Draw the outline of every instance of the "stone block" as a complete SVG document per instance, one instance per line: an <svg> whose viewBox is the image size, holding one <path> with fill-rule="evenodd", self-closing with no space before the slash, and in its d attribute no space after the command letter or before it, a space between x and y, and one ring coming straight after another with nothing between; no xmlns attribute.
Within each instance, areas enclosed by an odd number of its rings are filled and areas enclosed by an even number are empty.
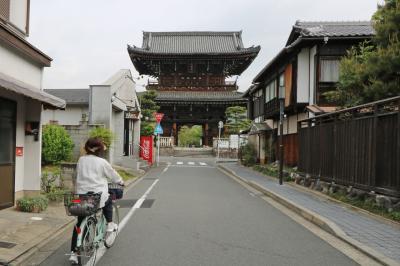
<svg viewBox="0 0 400 266"><path fill-rule="evenodd" d="M386 196L381 195L377 195L375 198L375 203L376 201L377 206L382 207L386 209L390 209L392 208L392 204L390 198Z"/></svg>
<svg viewBox="0 0 400 266"><path fill-rule="evenodd" d="M334 182L332 182L330 187L329 188L328 192L330 193L328 194L333 194L337 192L339 188L338 184L337 186Z"/></svg>
<svg viewBox="0 0 400 266"><path fill-rule="evenodd" d="M320 184L321 182L322 191L323 193L328 194L330 189L331 184L326 182L321 181Z"/></svg>

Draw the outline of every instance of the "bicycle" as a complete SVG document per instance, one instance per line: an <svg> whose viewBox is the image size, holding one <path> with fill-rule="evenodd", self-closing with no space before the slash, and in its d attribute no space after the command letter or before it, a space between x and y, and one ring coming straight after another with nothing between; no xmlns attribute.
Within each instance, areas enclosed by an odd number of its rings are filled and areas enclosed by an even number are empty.
<svg viewBox="0 0 400 266"><path fill-rule="evenodd" d="M100 207L99 209L101 193L96 193L90 192L86 194L76 194L72 193L64 195L64 204L67 215L84 217L79 226L75 226L75 228L77 235L76 245L78 261L78 265L95 265L97 250L103 243L105 247L109 248L113 245L118 234L118 228L112 232L106 232L107 222ZM113 222L119 225L119 207L116 203L116 199L121 198L115 193L109 193L112 198L113 218ZM109 191L116 190L123 191L123 186L116 184L109 184Z"/></svg>

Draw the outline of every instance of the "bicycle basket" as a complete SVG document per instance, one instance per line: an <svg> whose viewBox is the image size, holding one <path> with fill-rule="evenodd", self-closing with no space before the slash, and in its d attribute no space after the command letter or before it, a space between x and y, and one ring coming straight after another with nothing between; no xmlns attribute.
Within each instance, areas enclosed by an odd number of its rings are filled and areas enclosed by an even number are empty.
<svg viewBox="0 0 400 266"><path fill-rule="evenodd" d="M108 186L110 196L112 200L121 199L123 196L123 189L124 187L118 184L113 183L109 183Z"/></svg>
<svg viewBox="0 0 400 266"><path fill-rule="evenodd" d="M97 193L80 194L76 194L70 193L72 194L64 194L64 204L67 215L72 216L89 216L96 213L99 208L100 200L102 195Z"/></svg>

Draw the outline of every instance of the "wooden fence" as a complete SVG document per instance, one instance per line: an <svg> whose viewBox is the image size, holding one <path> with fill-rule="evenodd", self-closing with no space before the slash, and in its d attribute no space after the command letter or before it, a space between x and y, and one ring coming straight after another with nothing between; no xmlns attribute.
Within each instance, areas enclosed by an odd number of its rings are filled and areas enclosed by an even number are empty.
<svg viewBox="0 0 400 266"><path fill-rule="evenodd" d="M299 162L298 167L300 172L328 181L351 186L366 190L375 191L387 195L400 196L400 97L393 98L335 112L300 121L299 125Z"/></svg>

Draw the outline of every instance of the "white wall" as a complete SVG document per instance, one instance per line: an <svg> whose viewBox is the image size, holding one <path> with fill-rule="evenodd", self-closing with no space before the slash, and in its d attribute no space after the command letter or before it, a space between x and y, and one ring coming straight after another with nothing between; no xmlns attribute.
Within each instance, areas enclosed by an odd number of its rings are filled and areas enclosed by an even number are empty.
<svg viewBox="0 0 400 266"><path fill-rule="evenodd" d="M316 94L315 87L316 77L315 60L315 56L317 52L317 46L315 46L310 49L310 77L309 96L310 96L309 103L311 105L317 103L315 102Z"/></svg>
<svg viewBox="0 0 400 266"><path fill-rule="evenodd" d="M307 118L307 113L297 113L299 114L292 115L285 118L283 125L284 130L283 128L284 135L288 134L292 134L297 133L297 122L299 121Z"/></svg>
<svg viewBox="0 0 400 266"><path fill-rule="evenodd" d="M309 57L310 49L308 48L303 48L298 55L297 74L297 103L308 103L309 101Z"/></svg>
<svg viewBox="0 0 400 266"><path fill-rule="evenodd" d="M40 131L39 138L38 142L34 140L34 136L29 135L25 136L24 159L25 157L24 176L24 181L23 190L40 190L41 164L41 134L42 134L41 125L39 127ZM29 99L26 98L26 121L30 122L36 122L40 121L42 107L40 102Z"/></svg>
<svg viewBox="0 0 400 266"><path fill-rule="evenodd" d="M4 46L0 42L0 72L12 77L16 79L31 85L39 89L42 88L42 78L43 68L32 62L28 60L19 54L14 51L14 50Z"/></svg>
<svg viewBox="0 0 400 266"><path fill-rule="evenodd" d="M88 106L73 106L67 105L66 109L64 110L52 110L48 109L43 111L42 114L42 125L49 124L50 120L57 121L59 125L79 125L82 120L82 114L86 114L87 120L89 116L89 113Z"/></svg>
<svg viewBox="0 0 400 266"><path fill-rule="evenodd" d="M15 25L18 29L25 33L26 33L26 29L27 15L28 9L27 0L11 0L10 3L10 22Z"/></svg>

